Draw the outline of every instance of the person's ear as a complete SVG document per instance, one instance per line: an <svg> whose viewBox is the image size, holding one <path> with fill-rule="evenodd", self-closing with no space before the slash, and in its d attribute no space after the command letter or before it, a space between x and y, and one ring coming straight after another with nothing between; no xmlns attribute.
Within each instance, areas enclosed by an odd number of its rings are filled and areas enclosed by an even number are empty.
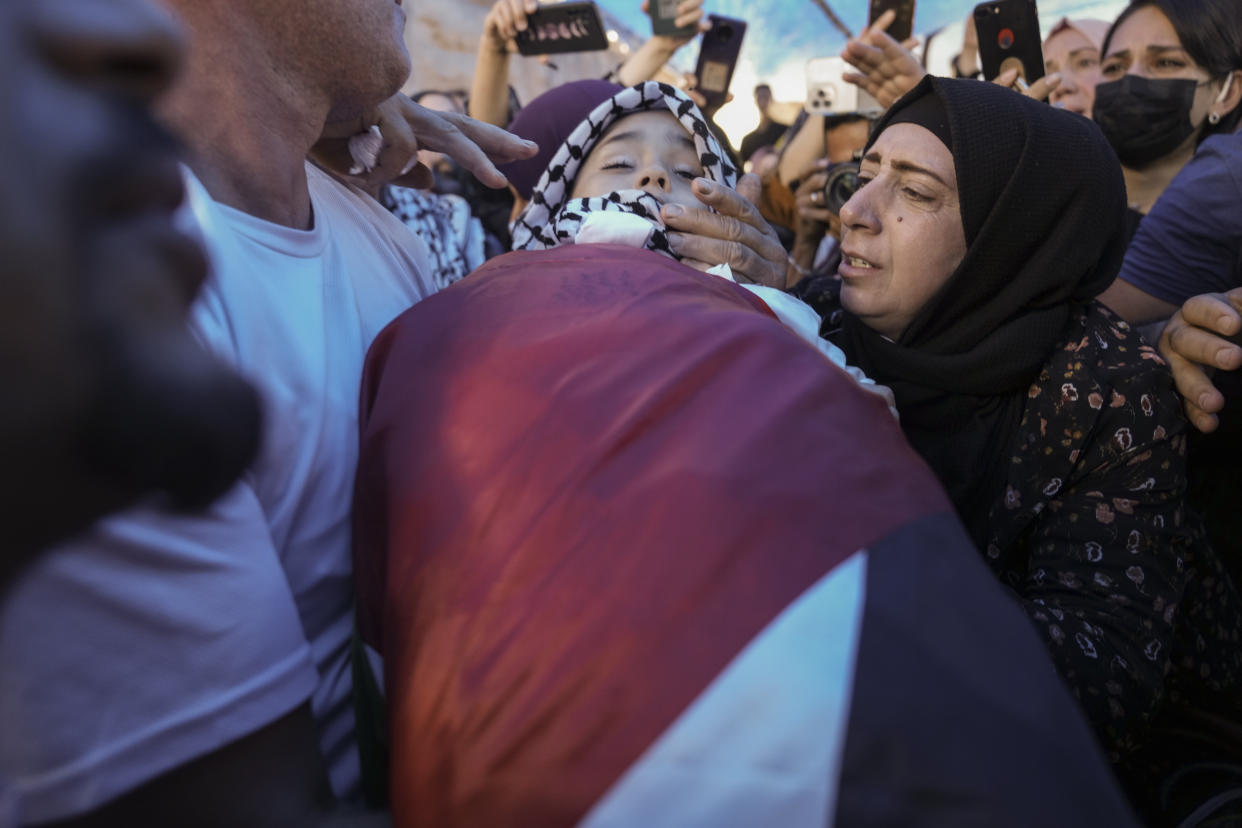
<svg viewBox="0 0 1242 828"><path fill-rule="evenodd" d="M1235 110L1242 101L1242 70L1234 70L1226 81L1229 85L1222 99L1213 103L1209 111L1211 115L1216 115L1218 119L1223 119ZM1222 90L1226 89L1222 84Z"/></svg>

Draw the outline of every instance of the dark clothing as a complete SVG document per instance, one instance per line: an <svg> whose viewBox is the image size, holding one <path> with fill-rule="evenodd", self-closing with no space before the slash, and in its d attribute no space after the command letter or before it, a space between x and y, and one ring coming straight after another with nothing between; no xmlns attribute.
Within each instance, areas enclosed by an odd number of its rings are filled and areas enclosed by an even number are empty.
<svg viewBox="0 0 1242 828"><path fill-rule="evenodd" d="M901 110L923 95L937 94L947 111L967 251L957 270L893 342L845 310L831 338L873 379L893 389L905 436L936 472L983 555L1042 631L1059 673L1074 691L1131 793L1158 825L1168 818L1147 797L1177 761L1242 762L1242 744L1208 751L1197 744L1227 726L1242 730L1242 601L1205 541L1200 523L1184 514L1186 426L1167 366L1142 338L1093 299L1114 279L1124 252L1124 188L1117 159L1094 124L989 84L927 77L891 109L872 134L872 143ZM1187 711L1213 714L1216 724L1176 734L1164 723L1188 721ZM800 292L822 306L830 287L821 281Z"/></svg>
<svg viewBox="0 0 1242 828"><path fill-rule="evenodd" d="M749 161L752 155L761 148L775 145L785 133L787 126L774 121L768 121L766 126L762 123L754 130L743 138L740 150L740 155L743 162Z"/></svg>
<svg viewBox="0 0 1242 828"><path fill-rule="evenodd" d="M1073 313L1049 358L1025 393L1019 424L1003 454L1007 470L1003 483L991 493L984 558L1001 580L1011 588L1043 636L1058 671L1078 697L1127 790L1151 826L1171 825L1210 796L1242 783L1242 599L1221 560L1206 542L1200 521L1184 513L1186 425L1170 376L1157 352L1102 305L1095 302ZM839 280L827 276L806 278L792 292L821 312L826 330L840 323ZM1169 805L1161 806L1159 791L1179 771L1193 766L1207 769L1172 791ZM1210 776L1214 769L1232 765L1236 770Z"/></svg>
<svg viewBox="0 0 1242 828"><path fill-rule="evenodd" d="M948 122L967 254L936 296L927 302L894 343L846 311L834 340L872 379L893 389L905 435L938 474L978 547L986 545L988 508L1008 472L1005 449L1017 429L1029 385L1046 362L1074 308L1094 298L1113 281L1123 254L1124 183L1114 153L1092 122L987 83L928 77L896 103L875 126L868 149L886 128L927 95L939 96Z"/></svg>
<svg viewBox="0 0 1242 828"><path fill-rule="evenodd" d="M1011 471L990 513L991 534L984 556L1003 582L1012 587L1047 642L1057 668L1076 693L1131 794L1154 824L1165 824L1151 796L1171 772L1192 762L1236 763L1242 773L1242 598L1203 536L1201 523L1183 512L1186 423L1170 376L1156 352L1132 329L1097 302L1072 318L1053 355L1029 390L1022 420L1009 455ZM1238 742L1212 744L1231 729Z"/></svg>
<svg viewBox="0 0 1242 828"><path fill-rule="evenodd" d="M1209 137L1160 197L1131 242L1118 277L1153 296L1178 307L1194 295L1225 291L1242 286L1242 133ZM1226 555L1236 578L1242 576L1242 475L1237 469L1242 461L1242 379L1237 372L1216 374L1216 383L1227 399L1218 430L1208 435L1192 432L1189 447L1190 504L1203 518L1215 548Z"/></svg>
<svg viewBox="0 0 1242 828"><path fill-rule="evenodd" d="M1182 170L1160 197L1142 224L1126 253L1119 277L1143 291L1164 301L1179 306L1192 296L1212 292L1223 292L1242 285L1242 134L1212 136L1203 142L1195 156Z"/></svg>

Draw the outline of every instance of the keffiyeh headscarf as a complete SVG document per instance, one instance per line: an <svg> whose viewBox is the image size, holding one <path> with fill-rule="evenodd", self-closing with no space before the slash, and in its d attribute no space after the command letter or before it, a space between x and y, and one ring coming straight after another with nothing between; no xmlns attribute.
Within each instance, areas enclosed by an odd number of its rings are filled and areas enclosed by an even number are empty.
<svg viewBox="0 0 1242 828"><path fill-rule="evenodd" d="M633 113L665 109L673 114L692 136L705 178L732 187L736 184L737 173L697 106L683 92L665 83L649 81L621 91L599 105L564 139L532 193L530 202L515 221L512 230L514 250L541 250L579 241L613 240L645 247L671 255L659 213L659 203L653 196L638 190L624 190L593 198L569 198L582 163L615 121ZM590 238L605 223L607 238ZM608 215L603 223L594 217ZM625 238L612 238L616 233Z"/></svg>

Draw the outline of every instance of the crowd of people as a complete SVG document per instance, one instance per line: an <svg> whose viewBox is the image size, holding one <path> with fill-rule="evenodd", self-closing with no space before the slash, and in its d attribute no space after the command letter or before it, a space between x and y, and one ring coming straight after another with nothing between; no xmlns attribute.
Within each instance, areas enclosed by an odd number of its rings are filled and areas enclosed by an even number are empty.
<svg viewBox="0 0 1242 828"><path fill-rule="evenodd" d="M1038 806L1055 824L1242 825L1242 488L1232 467L1242 450L1242 7L1236 0L1132 0L1115 20L1047 20L1044 79L1028 86L1011 71L983 79L971 23L949 78L927 74L916 42L889 37L890 12L847 43L841 54L880 109L775 120L767 84L753 90L763 119L736 149L690 82L669 84L665 64L707 27L703 0L677 4L678 35L654 35L604 78L577 78L522 103L509 85L509 67L536 0L498 0L484 20L471 88L399 93L411 73L402 0L16 0L3 4L2 308L5 544L0 576L0 825L704 824L832 823L934 824L1033 824ZM857 653L841 657L861 676L881 658L921 665L930 651L1012 654L971 662L978 681L947 668L961 700L1020 674L1047 714L1043 769L1006 802L908 769L919 738L826 716L821 690L794 699L782 738L793 744L815 722L836 734L803 790L820 810L784 810L790 790L688 773L644 789L639 766L703 699L686 690L639 744L630 702L653 686L716 681L798 604L813 594ZM840 596L854 556L882 583L881 553L897 536L916 559L961 581L905 574L903 601L938 614L960 639L877 644L872 618ZM983 759L1024 714L1001 698L965 708L961 751ZM809 638L770 661L741 716L775 685L839 646ZM571 784L552 771L580 760L600 778ZM999 770L953 756L945 765L982 780ZM638 685L599 684L620 663ZM829 564L821 559L840 537L853 545Z"/></svg>

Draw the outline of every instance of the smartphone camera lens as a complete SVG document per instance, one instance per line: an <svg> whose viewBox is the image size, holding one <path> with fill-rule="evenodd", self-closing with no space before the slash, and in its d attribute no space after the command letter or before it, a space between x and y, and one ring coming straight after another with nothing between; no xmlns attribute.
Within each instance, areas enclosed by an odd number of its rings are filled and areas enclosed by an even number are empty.
<svg viewBox="0 0 1242 828"><path fill-rule="evenodd" d="M718 40L722 42L727 42L733 39L734 34L734 30L732 26L726 24L718 27L715 32Z"/></svg>

